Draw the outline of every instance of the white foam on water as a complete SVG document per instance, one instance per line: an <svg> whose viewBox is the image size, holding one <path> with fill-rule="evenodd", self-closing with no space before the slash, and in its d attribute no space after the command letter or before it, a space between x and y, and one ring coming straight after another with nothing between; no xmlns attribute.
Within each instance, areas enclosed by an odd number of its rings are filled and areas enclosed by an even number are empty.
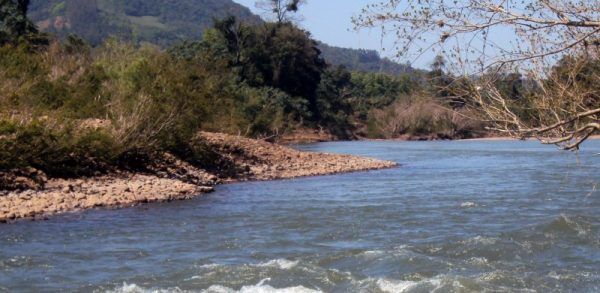
<svg viewBox="0 0 600 293"><path fill-rule="evenodd" d="M477 207L477 204L473 202L463 202L461 205L462 208L470 208Z"/></svg>
<svg viewBox="0 0 600 293"><path fill-rule="evenodd" d="M359 255L367 260L371 260L376 259L386 254L386 252L379 250L368 250L370 251L365 251L360 253Z"/></svg>
<svg viewBox="0 0 600 293"><path fill-rule="evenodd" d="M263 285L259 286L258 285L248 286L243 287L237 291L227 287L216 285L212 286L206 290L202 291L202 293L320 293L321 291L312 290L305 287L301 286L282 288L275 288L271 286L267 285Z"/></svg>
<svg viewBox="0 0 600 293"><path fill-rule="evenodd" d="M246 265L248 266L262 268L275 268L283 270L289 270L295 267L299 264L299 261L292 261L285 259L276 259L265 262L253 265ZM204 270L214 270L221 267L227 267L225 265L213 263L211 264L207 264L198 266L199 269ZM204 278L200 275L196 275L184 280L187 281L200 279Z"/></svg>
<svg viewBox="0 0 600 293"><path fill-rule="evenodd" d="M492 237L476 236L466 240L466 244L475 244L488 245L492 245L496 244L499 239L497 238Z"/></svg>
<svg viewBox="0 0 600 293"><path fill-rule="evenodd" d="M547 276L551 278L559 280L562 279L562 276L555 271L551 271Z"/></svg>
<svg viewBox="0 0 600 293"><path fill-rule="evenodd" d="M110 293L185 293L189 292L212 293L322 293L319 291L300 286L281 288L275 288L265 283L271 279L265 279L255 285L245 286L238 290L233 289L222 285L214 285L205 290L195 291L185 291L178 288L160 289L151 289L142 287L136 284L123 284L123 286L112 291L106 291Z"/></svg>
<svg viewBox="0 0 600 293"><path fill-rule="evenodd" d="M487 258L483 257L471 257L468 262L472 264L481 266L489 264Z"/></svg>
<svg viewBox="0 0 600 293"><path fill-rule="evenodd" d="M216 285L212 286L206 290L201 291L204 293L320 293L321 291L312 290L305 287L301 286L282 288L275 288L271 286L264 284L270 280L270 278L267 278L260 281L257 285L249 286L245 286L237 291L230 288L224 286Z"/></svg>
<svg viewBox="0 0 600 293"><path fill-rule="evenodd" d="M588 230L580 223L578 221L574 220L570 217L567 216L563 214L562 213L561 217L569 227L572 227L577 232L579 236L585 236L588 234Z"/></svg>
<svg viewBox="0 0 600 293"><path fill-rule="evenodd" d="M383 279L379 279L376 283L377 285L382 291L387 292L406 292L411 288L418 284L418 282L410 281L403 281L393 280Z"/></svg>
<svg viewBox="0 0 600 293"><path fill-rule="evenodd" d="M299 262L300 261L293 261L285 259L277 259L262 263L261 263L256 266L261 267L273 267L278 268L284 270L288 270L293 268L297 266Z"/></svg>
<svg viewBox="0 0 600 293"><path fill-rule="evenodd" d="M119 288L114 289L116 290L105 291L108 293L181 293L186 292L178 288L162 289L152 289L144 288L135 284L129 284L125 283Z"/></svg>
<svg viewBox="0 0 600 293"><path fill-rule="evenodd" d="M379 250L368 250L370 251L366 251L362 252L362 254L367 255L371 255L376 256L384 254L386 252Z"/></svg>
<svg viewBox="0 0 600 293"><path fill-rule="evenodd" d="M207 264L199 266L198 268L203 269L213 269L221 266L220 264L212 263L211 264Z"/></svg>
<svg viewBox="0 0 600 293"><path fill-rule="evenodd" d="M384 292L395 293L403 293L410 292L416 289L420 289L419 291L425 290L430 292L436 290L441 287L442 283L441 279L437 277L432 278L421 281L409 281L386 279L377 279L376 284L380 290Z"/></svg>

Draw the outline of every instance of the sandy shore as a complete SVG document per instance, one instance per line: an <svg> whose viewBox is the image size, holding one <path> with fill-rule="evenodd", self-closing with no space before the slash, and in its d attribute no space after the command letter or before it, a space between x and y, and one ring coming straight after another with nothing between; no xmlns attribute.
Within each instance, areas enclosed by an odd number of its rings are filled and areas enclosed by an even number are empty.
<svg viewBox="0 0 600 293"><path fill-rule="evenodd" d="M243 169L249 170L237 178L231 178L225 181L262 180L285 179L300 177L323 175L347 172L389 168L397 165L392 162L349 155L303 152L295 150L291 148L262 141L215 133L201 133L202 137L222 154L226 155Z"/></svg>
<svg viewBox="0 0 600 293"><path fill-rule="evenodd" d="M199 135L222 156L231 162L236 172L227 176L196 168L167 155L165 160L150 169L155 170L150 174L142 174L122 173L99 177L66 180L62 179L48 179L40 190L29 189L18 191L0 191L0 224L22 219L44 219L51 215L79 211L92 208L117 208L147 203L189 199L211 191L216 184L239 181L283 179L387 168L394 167L397 163L347 155L302 152L286 147L262 141L222 134L204 132ZM14 180L27 181L27 178L19 177Z"/></svg>

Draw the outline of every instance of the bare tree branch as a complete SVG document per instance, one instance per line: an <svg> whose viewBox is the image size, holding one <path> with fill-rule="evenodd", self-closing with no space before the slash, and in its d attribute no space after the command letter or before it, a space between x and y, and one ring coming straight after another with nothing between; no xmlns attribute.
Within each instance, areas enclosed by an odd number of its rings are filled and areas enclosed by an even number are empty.
<svg viewBox="0 0 600 293"><path fill-rule="evenodd" d="M577 150L581 144L592 135L599 133L600 97L600 1L576 0L399 0L380 1L366 6L360 15L353 19L357 29L365 27L385 27L386 32L392 31L397 39L398 56L416 55L423 56L426 51L441 51L450 57L455 73L470 81L463 84L461 96L470 97L475 107L485 115L490 123L489 129L520 138L537 137L542 143L555 144L564 149ZM504 75L510 69L523 75L528 85L528 93L518 100L508 97L497 88L496 81Z"/></svg>

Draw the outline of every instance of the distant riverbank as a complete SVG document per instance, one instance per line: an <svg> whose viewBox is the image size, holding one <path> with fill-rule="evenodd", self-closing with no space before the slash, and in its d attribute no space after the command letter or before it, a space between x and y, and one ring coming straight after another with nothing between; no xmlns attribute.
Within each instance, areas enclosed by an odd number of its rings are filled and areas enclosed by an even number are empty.
<svg viewBox="0 0 600 293"><path fill-rule="evenodd" d="M152 164L152 173L121 172L97 177L70 179L43 179L42 188L32 188L14 191L0 191L0 222L9 222L23 218L42 219L50 215L101 207L123 207L146 203L188 199L213 190L214 185L229 182L255 180L272 180L386 168L394 167L397 163L347 155L302 152L268 142L223 134L202 132L200 136L223 158L227 159L229 167L212 170L202 170L166 154L163 160ZM38 173L32 171L28 174L15 174L12 180L16 182L25 182L40 179Z"/></svg>
<svg viewBox="0 0 600 293"><path fill-rule="evenodd" d="M392 139L366 139L364 140L381 141L428 141L443 140L466 141L516 141L521 139L513 137L507 136L488 136L472 138L456 139L431 139L415 137L405 136L400 137ZM600 139L600 135L592 135L586 140L595 140ZM527 140L537 140L534 138L528 138Z"/></svg>

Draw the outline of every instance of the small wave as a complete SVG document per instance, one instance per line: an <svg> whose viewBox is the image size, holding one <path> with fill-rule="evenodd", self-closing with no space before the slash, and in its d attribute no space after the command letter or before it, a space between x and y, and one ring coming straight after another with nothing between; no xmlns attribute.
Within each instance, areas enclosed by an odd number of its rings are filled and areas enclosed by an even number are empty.
<svg viewBox="0 0 600 293"><path fill-rule="evenodd" d="M276 268L284 270L288 270L296 267L299 263L299 261L293 261L285 259L276 259L256 264L248 264L245 266L256 267L265 267ZM202 270L212 270L217 269L223 267L227 267L227 265L220 264L214 263L209 264L205 264L196 267Z"/></svg>
<svg viewBox="0 0 600 293"><path fill-rule="evenodd" d="M162 289L152 289L146 288L139 286L136 284L130 284L124 283L122 286L113 290L105 291L108 293L183 293L187 292L178 288Z"/></svg>
<svg viewBox="0 0 600 293"><path fill-rule="evenodd" d="M493 245L497 243L499 239L494 237L475 236L475 237L470 238L464 242L466 243L464 244L479 245Z"/></svg>
<svg viewBox="0 0 600 293"><path fill-rule="evenodd" d="M370 250L362 252L362 254L367 255L373 255L375 256L384 254L386 252L379 250Z"/></svg>
<svg viewBox="0 0 600 293"><path fill-rule="evenodd" d="M461 205L462 208L470 208L477 207L477 204L473 202L463 202Z"/></svg>
<svg viewBox="0 0 600 293"><path fill-rule="evenodd" d="M385 292L396 293L400 293L418 291L434 291L440 288L442 284L442 280L436 277L436 278L427 279L422 281L409 281L386 279L377 279L375 283L379 290Z"/></svg>
<svg viewBox="0 0 600 293"><path fill-rule="evenodd" d="M265 284L271 279L265 279L255 285L243 286L239 291L222 285L214 285L205 290L195 291L188 291L177 288L161 289L155 289L145 288L135 284L126 284L112 291L106 291L110 293L186 293L190 292L211 293L318 293L322 292L301 286L281 288L276 288Z"/></svg>
<svg viewBox="0 0 600 293"><path fill-rule="evenodd" d="M237 291L227 287L221 286L212 286L208 289L201 292L205 293L309 293L322 292L314 290L301 286L291 287L278 289L268 285L263 285L261 286L245 286Z"/></svg>
<svg viewBox="0 0 600 293"><path fill-rule="evenodd" d="M288 270L293 268L297 266L299 262L300 261L293 261L285 259L277 259L262 263L261 263L256 266L261 267L273 267L278 268L284 270Z"/></svg>
<svg viewBox="0 0 600 293"><path fill-rule="evenodd" d="M202 293L317 293L322 292L314 290L301 286L290 287L284 288L275 288L269 285L264 284L272 279L267 278L262 280L258 284L250 286L244 286L239 290L235 290L224 286L218 285L214 285L207 289L202 291Z"/></svg>
<svg viewBox="0 0 600 293"><path fill-rule="evenodd" d="M379 279L376 283L377 285L382 291L387 292L405 292L411 288L418 284L418 282L410 281L402 281L383 279Z"/></svg>
<svg viewBox="0 0 600 293"><path fill-rule="evenodd" d="M361 252L358 256L368 260L376 259L381 257L385 255L386 253L386 252L379 250L370 250L362 252Z"/></svg>
<svg viewBox="0 0 600 293"><path fill-rule="evenodd" d="M557 273L556 271L552 271L547 274L547 276L550 278L563 281L566 280L574 280L578 277L574 274L565 274Z"/></svg>
<svg viewBox="0 0 600 293"><path fill-rule="evenodd" d="M483 257L471 257L468 262L475 265L482 266L489 264L487 258Z"/></svg>
<svg viewBox="0 0 600 293"><path fill-rule="evenodd" d="M550 224L546 225L544 231L552 233L565 233L576 234L579 236L585 236L589 234L591 230L591 224L586 221L583 217L569 217L565 215L560 215L559 217L553 220Z"/></svg>
<svg viewBox="0 0 600 293"><path fill-rule="evenodd" d="M484 291L499 292L524 292L528 293L537 291L530 289L498 286L492 284L496 280L504 279L508 277L501 272L494 272L476 276L468 277L441 275L419 281L412 281L388 279L370 279L360 282L374 285L374 288L366 291L379 291L393 293L428 292L480 292Z"/></svg>
<svg viewBox="0 0 600 293"><path fill-rule="evenodd" d="M217 268L221 266L220 264L212 263L211 264L207 264L199 266L198 268L203 269L213 269Z"/></svg>

